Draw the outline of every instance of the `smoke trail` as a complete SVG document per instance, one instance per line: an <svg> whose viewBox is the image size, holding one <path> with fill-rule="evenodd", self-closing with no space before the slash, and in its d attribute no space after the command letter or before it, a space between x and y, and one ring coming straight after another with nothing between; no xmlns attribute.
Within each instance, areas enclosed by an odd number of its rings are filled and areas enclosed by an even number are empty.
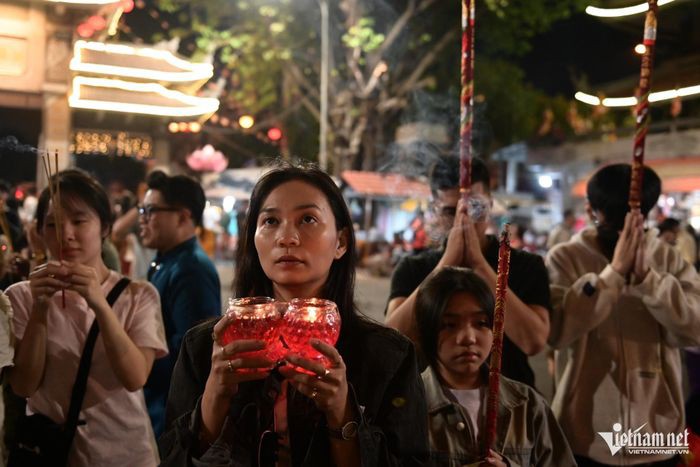
<svg viewBox="0 0 700 467"><path fill-rule="evenodd" d="M36 154L40 151L31 145L20 143L18 139L15 136L11 135L0 139L0 150L6 150L11 152L22 153L27 153Z"/></svg>

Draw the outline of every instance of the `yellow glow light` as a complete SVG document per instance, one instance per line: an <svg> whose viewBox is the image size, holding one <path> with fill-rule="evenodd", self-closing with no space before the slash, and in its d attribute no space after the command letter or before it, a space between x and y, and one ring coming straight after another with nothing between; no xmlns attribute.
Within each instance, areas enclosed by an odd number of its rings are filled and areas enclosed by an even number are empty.
<svg viewBox="0 0 700 467"><path fill-rule="evenodd" d="M677 89L654 92L650 93L649 98L649 102L651 103L673 99L677 97L686 97L700 94L700 84L692 86ZM627 107L637 105L637 98L633 96L630 97L604 98L601 105L608 107ZM600 105L601 103L599 98L595 96L581 92L576 92L575 99L587 104L595 106Z"/></svg>
<svg viewBox="0 0 700 467"><path fill-rule="evenodd" d="M244 115L239 118L238 122L241 128L248 129L249 129L254 126L255 121L253 117L248 115Z"/></svg>
<svg viewBox="0 0 700 467"><path fill-rule="evenodd" d="M176 117L196 116L215 112L219 106L219 101L215 98L203 98L184 94L178 91L170 90L157 83L137 83L111 79L78 76L73 79L72 95L68 98L70 107L75 108L145 114L152 115ZM180 107L97 100L82 99L80 95L81 86L86 86L129 91L137 93L154 93L166 98L174 100L182 104Z"/></svg>
<svg viewBox="0 0 700 467"><path fill-rule="evenodd" d="M175 133L179 131L179 126L177 122L170 122L168 125L168 129L171 133Z"/></svg>
<svg viewBox="0 0 700 467"><path fill-rule="evenodd" d="M193 63L178 57L168 51L155 49L147 47L137 47L121 44L110 44L77 40L74 46L74 55L70 62L70 69L74 71L125 77L146 79L156 81L179 82L188 82L209 79L213 74L213 65L205 63ZM109 54L144 57L162 61L182 71L169 72L156 70L103 64L87 63L82 61L82 50L101 52Z"/></svg>
<svg viewBox="0 0 700 467"><path fill-rule="evenodd" d="M634 50L637 54L642 55L646 52L646 47L644 44L640 43L635 46Z"/></svg>
<svg viewBox="0 0 700 467"><path fill-rule="evenodd" d="M648 3L644 2L633 6L618 8L602 8L591 6L586 7L585 12L591 16L604 17L610 18L628 16L643 13L648 10ZM659 7L674 1L675 0L659 0L658 5Z"/></svg>
<svg viewBox="0 0 700 467"><path fill-rule="evenodd" d="M201 131L201 124L198 122L190 122L189 125L189 131L195 133Z"/></svg>

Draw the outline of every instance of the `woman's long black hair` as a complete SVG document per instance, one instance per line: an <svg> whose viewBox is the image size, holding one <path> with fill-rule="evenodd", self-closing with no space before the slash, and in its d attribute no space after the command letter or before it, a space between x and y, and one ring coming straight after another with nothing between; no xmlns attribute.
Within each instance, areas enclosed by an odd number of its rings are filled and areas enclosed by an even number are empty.
<svg viewBox="0 0 700 467"><path fill-rule="evenodd" d="M342 322L341 331L338 346L341 347L346 338L348 332L365 320L357 314L354 302L354 293L356 258L356 243L350 214L340 190L331 177L314 165L293 163L285 161L278 161L273 169L262 176L253 189L247 214L242 229L236 254L236 263L233 286L233 291L236 297L254 296L273 296L273 287L272 282L263 271L254 242L258 216L265 200L273 190L284 183L292 181L302 181L322 191L328 201L334 216L337 230L345 229L347 237L347 250L341 258L333 261L329 274L323 289L323 298L334 301L338 307Z"/></svg>

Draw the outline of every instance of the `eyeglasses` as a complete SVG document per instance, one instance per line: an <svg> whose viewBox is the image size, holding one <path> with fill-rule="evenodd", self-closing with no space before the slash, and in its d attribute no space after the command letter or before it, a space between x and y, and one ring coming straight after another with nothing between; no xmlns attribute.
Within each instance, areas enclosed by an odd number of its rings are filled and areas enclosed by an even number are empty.
<svg viewBox="0 0 700 467"><path fill-rule="evenodd" d="M179 211L181 208L148 205L144 206L138 206L138 212L140 216L144 217L144 219L149 220L152 214L158 212L172 212Z"/></svg>

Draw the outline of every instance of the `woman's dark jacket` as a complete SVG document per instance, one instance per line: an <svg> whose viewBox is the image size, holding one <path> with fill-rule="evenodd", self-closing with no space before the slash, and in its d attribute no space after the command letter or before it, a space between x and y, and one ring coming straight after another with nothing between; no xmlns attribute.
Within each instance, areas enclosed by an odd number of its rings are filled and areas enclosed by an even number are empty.
<svg viewBox="0 0 700 467"><path fill-rule="evenodd" d="M393 330L369 322L360 322L352 331L344 333L346 346L339 342L338 347L347 367L349 394L360 417L359 438L362 466L423 465L427 458L428 448L426 400L413 346L410 341ZM259 457L262 433L271 428L274 399L280 381L272 375L265 380L239 384L239 390L232 400L231 408L220 437L198 460L193 458L199 444L197 437L201 420L200 403L211 366L213 320L193 328L186 334L174 371L166 409L166 431L158 442L163 466L263 466L269 463L264 459L273 449L263 447L263 456ZM293 466L314 466L329 465L332 458L324 416L307 397L295 391L289 384L287 412Z"/></svg>

